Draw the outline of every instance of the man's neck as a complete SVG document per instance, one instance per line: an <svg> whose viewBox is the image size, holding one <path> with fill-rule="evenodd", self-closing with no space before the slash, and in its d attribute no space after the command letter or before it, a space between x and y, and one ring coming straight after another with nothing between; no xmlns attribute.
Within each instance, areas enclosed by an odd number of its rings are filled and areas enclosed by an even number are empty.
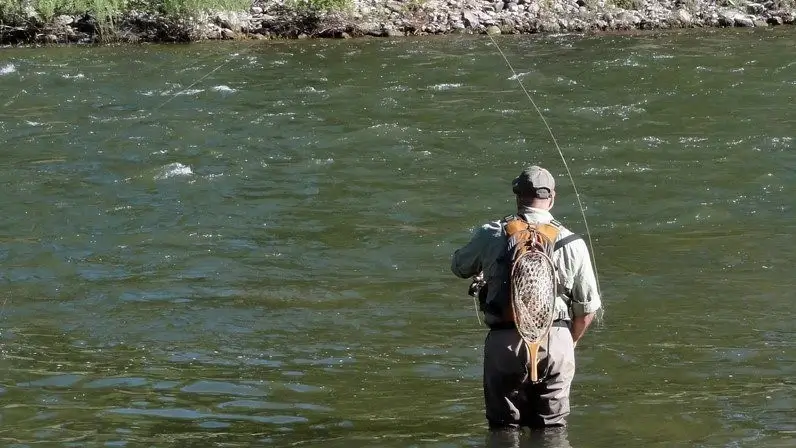
<svg viewBox="0 0 796 448"><path fill-rule="evenodd" d="M546 214L550 214L549 210L545 208L540 207L528 206L520 205L518 208L518 212L523 214L538 213Z"/></svg>
<svg viewBox="0 0 796 448"><path fill-rule="evenodd" d="M525 206L519 206L518 209L518 214L524 215L529 221L546 222L552 220L553 218L552 214L547 209Z"/></svg>

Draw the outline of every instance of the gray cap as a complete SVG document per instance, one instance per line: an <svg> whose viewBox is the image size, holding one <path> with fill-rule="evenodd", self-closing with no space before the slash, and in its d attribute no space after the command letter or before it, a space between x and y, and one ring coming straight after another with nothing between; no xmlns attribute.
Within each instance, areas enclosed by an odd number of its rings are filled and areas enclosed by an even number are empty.
<svg viewBox="0 0 796 448"><path fill-rule="evenodd" d="M555 189L555 182L551 173L547 170L538 166L531 166L523 171L519 176L515 178L512 184L513 192L517 195L528 196L532 196L543 199L551 198L551 194Z"/></svg>

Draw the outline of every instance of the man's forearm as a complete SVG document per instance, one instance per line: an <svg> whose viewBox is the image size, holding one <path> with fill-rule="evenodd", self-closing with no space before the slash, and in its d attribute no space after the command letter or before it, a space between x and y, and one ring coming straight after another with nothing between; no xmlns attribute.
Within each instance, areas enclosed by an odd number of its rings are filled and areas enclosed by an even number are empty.
<svg viewBox="0 0 796 448"><path fill-rule="evenodd" d="M570 331L572 335L573 341L575 344L580 340L585 333L587 329L590 325L594 318L595 314L593 313L581 316L573 317L572 321L572 325Z"/></svg>

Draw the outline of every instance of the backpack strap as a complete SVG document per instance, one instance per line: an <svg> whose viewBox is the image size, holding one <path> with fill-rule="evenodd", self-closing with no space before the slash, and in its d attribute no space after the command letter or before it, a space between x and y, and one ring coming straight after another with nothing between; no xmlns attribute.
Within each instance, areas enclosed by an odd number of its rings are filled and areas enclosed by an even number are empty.
<svg viewBox="0 0 796 448"><path fill-rule="evenodd" d="M516 233L527 229L531 227L535 228L537 232L543 234L551 243L557 240L562 224L554 219L550 223L530 224L522 214L508 215L501 219L501 223L509 239ZM569 238L564 238L564 244L569 242ZM555 245L553 251L557 249L559 245Z"/></svg>
<svg viewBox="0 0 796 448"><path fill-rule="evenodd" d="M550 242L555 242L558 237L560 231L559 227L552 223L548 223L542 224L536 226L537 231L538 231L547 237Z"/></svg>
<svg viewBox="0 0 796 448"><path fill-rule="evenodd" d="M579 235L574 233L557 241L554 246L554 251L556 251L562 248L568 244L572 242L583 238Z"/></svg>
<svg viewBox="0 0 796 448"><path fill-rule="evenodd" d="M527 229L528 224L522 215L508 215L501 220L506 236L510 239L514 234L523 230Z"/></svg>
<svg viewBox="0 0 796 448"><path fill-rule="evenodd" d="M522 216L522 215L511 214L506 216L501 219L501 222L505 224L506 223L515 219L523 219Z"/></svg>

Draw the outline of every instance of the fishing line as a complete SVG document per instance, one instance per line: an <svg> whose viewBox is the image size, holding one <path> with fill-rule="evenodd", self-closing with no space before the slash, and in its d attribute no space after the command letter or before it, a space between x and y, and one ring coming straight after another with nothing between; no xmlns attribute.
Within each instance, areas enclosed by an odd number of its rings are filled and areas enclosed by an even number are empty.
<svg viewBox="0 0 796 448"><path fill-rule="evenodd" d="M25 94L27 94L27 91L24 89L22 89L18 92L7 101L3 106L6 107L10 106L14 101L15 99L24 93Z"/></svg>
<svg viewBox="0 0 796 448"><path fill-rule="evenodd" d="M145 116L140 118L139 122L152 116L152 114L160 109L180 95L186 92L209 77L216 72L221 69L241 55L247 53L257 41L253 39L244 49L236 53L208 72L194 81L189 85L174 94L150 111ZM7 296L0 306L0 321L4 317L6 306L9 301L9 297ZM120 133L119 131L110 137L100 142L97 146L102 146L111 140L118 137ZM28 93L23 89L11 98L5 105L9 105L16 98L23 93Z"/></svg>
<svg viewBox="0 0 796 448"><path fill-rule="evenodd" d="M220 64L205 74L194 81L186 87L173 94L167 99L152 109L144 116L139 119L139 122L151 117L153 113L159 110L179 96L187 92L192 88L205 80L213 74L227 65L238 57L248 52L257 41L253 40L249 45L239 52L235 53ZM118 132L100 143L100 146L119 136Z"/></svg>
<svg viewBox="0 0 796 448"><path fill-rule="evenodd" d="M178 96L188 91L193 87L206 79L214 73L219 70L250 48L251 43L248 48L238 53L233 54L232 57L226 60L215 68L189 85L183 89L177 92L170 97L165 101L149 112L149 117L154 112L158 110L170 102Z"/></svg>
<svg viewBox="0 0 796 448"><path fill-rule="evenodd" d="M591 236L586 217L579 193L575 184L574 179L561 149L547 121L541 111L524 85L504 53L493 37L487 33L487 35L497 49L520 86L523 91L532 104L545 126L560 156L574 190L575 194L583 219L589 243L595 279L597 284L598 292L601 296L597 270L595 254Z"/></svg>
<svg viewBox="0 0 796 448"><path fill-rule="evenodd" d="M480 318L479 308L478 304L478 300L477 296L473 296L474 308L476 312L476 315L479 326L479 327L484 325L483 324Z"/></svg>

